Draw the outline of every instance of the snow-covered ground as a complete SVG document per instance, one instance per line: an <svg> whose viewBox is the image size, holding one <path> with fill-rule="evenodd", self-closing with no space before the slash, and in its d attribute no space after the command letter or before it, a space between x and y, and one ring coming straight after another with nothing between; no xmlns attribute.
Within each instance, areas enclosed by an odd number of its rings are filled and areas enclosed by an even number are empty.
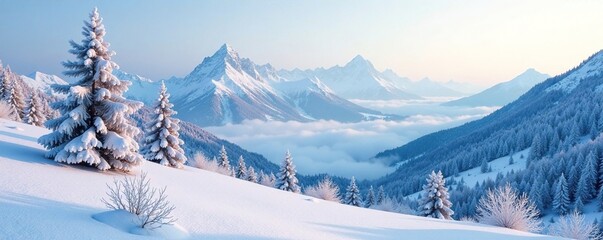
<svg viewBox="0 0 603 240"><path fill-rule="evenodd" d="M353 207L314 199L303 195L285 192L240 180L193 168L174 169L147 162L130 175L138 174L141 170L147 172L152 184L157 187L166 186L170 201L176 206L175 215L178 225L187 230L189 239L541 239L547 237L523 232L471 223L438 220ZM108 211L100 201L107 189L106 184L125 175L113 171L99 172L92 168L59 164L43 158L44 149L36 143L36 138L48 130L0 119L0 239L154 239L153 237L134 235L95 220L92 216Z"/></svg>

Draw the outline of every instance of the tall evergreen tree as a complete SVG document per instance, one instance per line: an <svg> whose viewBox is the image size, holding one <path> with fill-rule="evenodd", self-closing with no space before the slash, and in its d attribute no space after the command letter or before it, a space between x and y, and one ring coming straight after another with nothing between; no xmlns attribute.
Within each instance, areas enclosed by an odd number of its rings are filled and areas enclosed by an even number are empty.
<svg viewBox="0 0 603 240"><path fill-rule="evenodd" d="M154 108L154 113L153 120L148 124L142 152L149 161L157 162L162 165L174 167L178 168L182 168L187 160L183 150L180 145L185 144L179 137L179 119L171 117L178 112L172 110L173 106L169 101L170 94L169 94L165 85L162 81L158 100Z"/></svg>
<svg viewBox="0 0 603 240"><path fill-rule="evenodd" d="M568 194L568 188L566 180L563 173L562 173L558 180L555 192L555 194L553 202L553 208L558 214L563 215L567 214L569 209L569 204L570 202Z"/></svg>
<svg viewBox="0 0 603 240"><path fill-rule="evenodd" d="M482 161L481 167L480 169L481 173L485 173L488 172L489 169L488 162L485 158Z"/></svg>
<svg viewBox="0 0 603 240"><path fill-rule="evenodd" d="M433 170L426 180L427 182L423 187L423 194L422 198L419 203L419 211L420 215L425 216L442 219L452 219L452 216L455 212L451 210L452 204L449 200L448 190L445 186L445 179L440 171L436 174Z"/></svg>
<svg viewBox="0 0 603 240"><path fill-rule="evenodd" d="M54 91L68 95L66 99L55 104L54 108L61 112L61 117L47 121L46 125L52 132L39 138L39 142L48 149L47 157L51 158L58 162L64 162L70 164L86 163L101 170L107 170L112 168L127 171L133 166L139 165L143 160L142 156L138 153L139 146L134 138L140 131L129 117L143 105L139 102L126 99L122 95L131 83L127 81L117 79L111 71L119 66L110 59L114 52L108 50L109 44L104 41L105 29L98 12L95 8L90 15L90 21L85 23L82 34L85 36L80 45L72 40L70 53L76 56L77 60L62 63L68 70L63 74L73 77L81 77L74 84L55 86Z"/></svg>
<svg viewBox="0 0 603 240"><path fill-rule="evenodd" d="M376 204L376 202L374 190L372 185L371 185L367 193L365 200L365 207L369 208L370 207Z"/></svg>
<svg viewBox="0 0 603 240"><path fill-rule="evenodd" d="M13 80L10 88L8 91L7 99L6 100L8 103L16 119L14 120L18 121L22 121L24 119L25 115L24 113L25 105L22 93L23 90L21 89L19 84L14 80Z"/></svg>
<svg viewBox="0 0 603 240"><path fill-rule="evenodd" d="M219 166L230 171L230 164L227 153L223 144L220 151L219 163L218 161L219 165Z"/></svg>
<svg viewBox="0 0 603 240"><path fill-rule="evenodd" d="M27 106L25 110L25 116L24 121L29 124L36 126L43 126L44 122L46 121L46 117L44 113L43 105L41 103L37 94L33 93L30 98L28 102Z"/></svg>
<svg viewBox="0 0 603 240"><path fill-rule="evenodd" d="M244 160L243 156L241 155L239 158L238 162L238 166L235 175L235 177L241 179L246 179L247 175L247 168L245 163Z"/></svg>
<svg viewBox="0 0 603 240"><path fill-rule="evenodd" d="M356 178L352 177L350 183L346 189L345 197L344 198L343 203L354 206L361 207L363 204L361 197L360 192L356 184L355 179Z"/></svg>
<svg viewBox="0 0 603 240"><path fill-rule="evenodd" d="M385 199L386 198L383 186L380 186L378 189L377 200L376 198L376 203L379 204L383 203L383 202Z"/></svg>
<svg viewBox="0 0 603 240"><path fill-rule="evenodd" d="M574 204L574 210L575 212L582 213L584 208L584 204L580 196L579 195L576 199L576 200Z"/></svg>
<svg viewBox="0 0 603 240"><path fill-rule="evenodd" d="M258 178L256 173L255 172L254 168L251 166L248 168L246 180L251 182L256 183L258 182Z"/></svg>
<svg viewBox="0 0 603 240"><path fill-rule="evenodd" d="M276 188L286 191L288 191L296 193L300 193L300 188L298 185L298 180L296 176L296 172L295 167L293 164L292 158L289 151L287 151L285 158L278 173L276 184Z"/></svg>

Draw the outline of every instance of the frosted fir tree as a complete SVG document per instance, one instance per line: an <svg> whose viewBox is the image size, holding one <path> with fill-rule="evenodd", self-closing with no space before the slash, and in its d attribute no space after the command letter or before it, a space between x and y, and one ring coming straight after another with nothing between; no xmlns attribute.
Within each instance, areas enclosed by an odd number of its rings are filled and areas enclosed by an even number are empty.
<svg viewBox="0 0 603 240"><path fill-rule="evenodd" d="M376 200L376 204L381 204L386 198L383 186L380 186L378 190L377 198Z"/></svg>
<svg viewBox="0 0 603 240"><path fill-rule="evenodd" d="M223 144L220 151L220 156L218 162L220 167L225 168L223 169L228 169L230 172L230 164L227 153Z"/></svg>
<svg viewBox="0 0 603 240"><path fill-rule="evenodd" d="M25 109L25 115L24 122L35 126L42 126L46 120L46 117L43 110L43 106L40 101L38 95L34 93L30 98L27 105Z"/></svg>
<svg viewBox="0 0 603 240"><path fill-rule="evenodd" d="M96 7L90 15L90 21L85 22L82 33L84 37L80 44L70 41L72 48L69 52L76 56L76 61L67 61L62 64L67 69L64 74L71 77L80 77L75 83L65 85L53 86L54 91L68 95L65 99L52 106L61 112L60 117L47 121L45 125L53 131L49 134L42 136L38 141L49 150L46 156L60 162L71 164L85 163L101 170L117 169L125 171L129 171L132 167L140 164L144 160L138 152L139 146L134 138L140 131L129 117L143 105L139 102L128 100L121 95L128 90L130 82L117 79L111 72L119 66L110 59L115 54L108 49L110 43L104 42L105 29Z"/></svg>
<svg viewBox="0 0 603 240"><path fill-rule="evenodd" d="M480 170L482 172L480 173L484 173L488 172L489 168L488 161L485 159L483 159Z"/></svg>
<svg viewBox="0 0 603 240"><path fill-rule="evenodd" d="M258 182L258 177L256 173L255 172L254 168L251 166L248 168L246 180L251 182L256 183Z"/></svg>
<svg viewBox="0 0 603 240"><path fill-rule="evenodd" d="M578 196L575 201L574 206L574 212L582 213L584 208L584 204L581 197L579 196Z"/></svg>
<svg viewBox="0 0 603 240"><path fill-rule="evenodd" d="M6 66L8 67L2 69L0 73L0 100L4 100L8 99L10 92L10 91L12 84L12 78L13 74L12 73L9 66Z"/></svg>
<svg viewBox="0 0 603 240"><path fill-rule="evenodd" d="M568 213L569 207L570 202L568 194L568 190L567 183L563 174L564 173L562 173L558 181L554 195L553 203L552 207L557 213L561 215L566 215L564 214Z"/></svg>
<svg viewBox="0 0 603 240"><path fill-rule="evenodd" d="M8 103L10 108L14 115L16 121L22 121L24 117L24 111L25 105L24 100L22 94L22 90L15 80L13 80L10 88L8 91L7 99L6 100Z"/></svg>
<svg viewBox="0 0 603 240"><path fill-rule="evenodd" d="M165 85L162 81L158 100L154 107L154 114L151 121L147 127L147 132L145 133L144 144L141 151L147 160L155 162L165 166L169 166L177 168L182 168L187 160L187 159L181 146L185 142L179 138L179 124L180 120L172 117L178 112L172 110L173 106L169 101L170 94L169 94Z"/></svg>
<svg viewBox="0 0 603 240"><path fill-rule="evenodd" d="M241 179L246 179L247 175L247 168L245 164L243 156L240 156L238 162L238 164L237 169L235 173L235 177Z"/></svg>
<svg viewBox="0 0 603 240"><path fill-rule="evenodd" d="M452 204L449 200L448 190L445 186L445 180L440 170L437 174L433 170L426 180L427 182L423 187L423 194L422 198L419 203L418 213L423 216L431 217L441 219L451 219L454 212L451 208Z"/></svg>
<svg viewBox="0 0 603 240"><path fill-rule="evenodd" d="M275 187L282 190L296 193L300 193L300 188L298 185L298 180L296 176L296 172L295 167L293 163L291 155L289 151L287 151L283 162L278 174Z"/></svg>
<svg viewBox="0 0 603 240"><path fill-rule="evenodd" d="M359 207L363 206L363 203L361 197L360 192L356 184L355 179L356 178L352 177L350 183L346 189L346 192L344 198L343 203L350 205Z"/></svg>
<svg viewBox="0 0 603 240"><path fill-rule="evenodd" d="M371 185L367 193L365 200L365 207L368 208L376 204L376 201L373 186Z"/></svg>

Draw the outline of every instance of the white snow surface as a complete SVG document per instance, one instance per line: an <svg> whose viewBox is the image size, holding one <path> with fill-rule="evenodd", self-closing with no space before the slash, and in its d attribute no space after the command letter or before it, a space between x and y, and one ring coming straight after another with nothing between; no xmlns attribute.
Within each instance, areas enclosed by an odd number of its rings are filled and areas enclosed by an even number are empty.
<svg viewBox="0 0 603 240"><path fill-rule="evenodd" d="M100 201L107 190L106 184L116 179L146 171L154 187L167 187L168 199L177 207L173 215L178 219L177 224L188 231L188 239L541 239L549 237L534 234L472 223L439 220L354 207L316 199L303 195L286 192L241 180L193 168L176 169L148 162L129 174L125 174L111 171L101 172L89 167L58 164L42 157L45 151L35 140L41 135L47 133L46 129L0 119L0 214L0 239L161 239L162 237L137 235L126 232L122 223L114 227L96 220L92 217L110 211ZM163 237L178 237L172 234Z"/></svg>

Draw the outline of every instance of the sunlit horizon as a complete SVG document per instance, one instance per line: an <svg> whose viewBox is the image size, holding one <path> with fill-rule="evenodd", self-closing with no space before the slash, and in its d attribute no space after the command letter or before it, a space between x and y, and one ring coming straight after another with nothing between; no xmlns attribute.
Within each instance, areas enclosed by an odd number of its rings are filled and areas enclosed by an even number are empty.
<svg viewBox="0 0 603 240"><path fill-rule="evenodd" d="M91 9L97 6L104 17L108 33L106 39L112 44L111 49L117 52L115 60L123 70L156 80L186 75L206 57L212 55L224 42L232 45L241 55L261 64L269 63L278 69L311 69L345 64L358 54L372 62L378 70L392 69L401 76L416 80L426 77L439 82L452 80L486 86L509 80L529 68L554 76L570 69L603 47L603 32L598 31L603 22L599 15L603 2L589 1L575 2L557 1L440 1L436 2L414 1L381 1L377 2L347 1L307 1L302 3L285 1L246 2L226 1L159 1L143 2L71 1L50 2L26 1L13 2L3 1L0 5L3 10L0 16L0 31L4 38L0 48L0 59L19 73L26 74L37 71L60 75L62 71L61 61L70 60L68 40L80 38L80 24L87 16Z"/></svg>

